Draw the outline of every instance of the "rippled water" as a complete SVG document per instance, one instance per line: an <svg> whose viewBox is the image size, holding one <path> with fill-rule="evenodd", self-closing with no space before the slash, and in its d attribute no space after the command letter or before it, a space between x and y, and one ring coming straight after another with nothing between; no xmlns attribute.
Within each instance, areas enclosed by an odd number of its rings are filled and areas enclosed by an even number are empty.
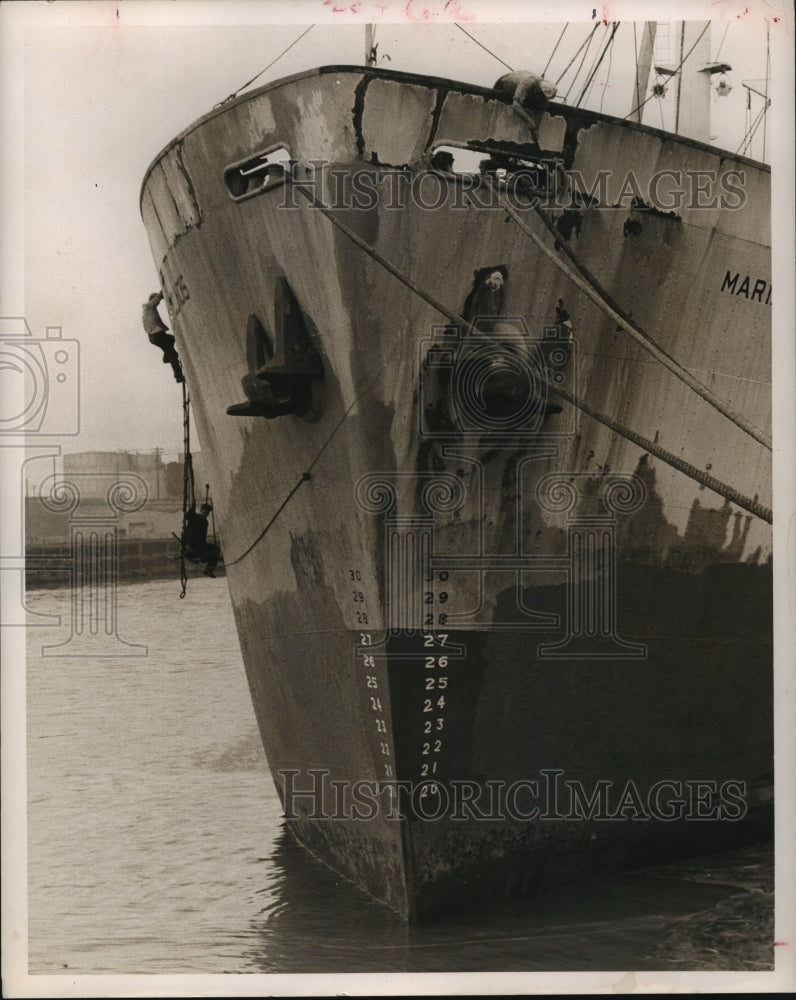
<svg viewBox="0 0 796 1000"><path fill-rule="evenodd" d="M69 637L69 592L45 590L28 595L32 610L63 615L64 627L28 630L29 962L30 973L139 973L461 971L768 969L773 965L773 847L765 845L628 874L456 914L412 931L294 844L282 826L280 806L265 763L248 694L224 579L192 581L182 602L177 581L131 585L119 591L119 635L128 642L146 645L145 657L42 656L41 646Z"/></svg>

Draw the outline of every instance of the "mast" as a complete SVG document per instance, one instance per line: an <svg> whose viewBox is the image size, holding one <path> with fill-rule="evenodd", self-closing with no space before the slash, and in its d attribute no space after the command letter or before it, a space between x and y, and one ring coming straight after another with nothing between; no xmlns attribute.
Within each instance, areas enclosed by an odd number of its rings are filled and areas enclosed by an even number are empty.
<svg viewBox="0 0 796 1000"><path fill-rule="evenodd" d="M681 21L675 23L673 35L678 43L673 63L656 62L655 71L659 77L675 77L675 89L674 132L679 135L705 142L710 142L710 103L712 74L732 69L727 63L710 63L710 22Z"/></svg>
<svg viewBox="0 0 796 1000"><path fill-rule="evenodd" d="M675 131L680 135L706 142L710 142L710 106L712 70L710 63L710 21L705 31L705 22L684 21L680 32L681 48L678 63L686 60L679 73L678 100Z"/></svg>
<svg viewBox="0 0 796 1000"><path fill-rule="evenodd" d="M642 109L646 96L652 63L655 38L657 30L657 22L650 21L644 22L643 29L641 47L638 59L634 92L632 96L632 119L641 124L643 113Z"/></svg>

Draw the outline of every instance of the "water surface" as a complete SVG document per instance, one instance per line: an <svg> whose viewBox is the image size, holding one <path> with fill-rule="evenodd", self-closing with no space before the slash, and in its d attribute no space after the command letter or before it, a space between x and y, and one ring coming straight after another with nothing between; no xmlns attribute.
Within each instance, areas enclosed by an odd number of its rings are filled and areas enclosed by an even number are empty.
<svg viewBox="0 0 796 1000"><path fill-rule="evenodd" d="M42 656L41 647L69 637L69 591L40 591L27 595L32 610L62 615L63 627L28 630L29 968L31 973L244 973L649 970L761 970L773 968L773 847L764 845L612 877L454 914L412 930L297 846L280 819L281 808L265 762L248 694L225 579L192 581L182 602L177 580L135 584L119 589L119 636L148 648L145 657Z"/></svg>

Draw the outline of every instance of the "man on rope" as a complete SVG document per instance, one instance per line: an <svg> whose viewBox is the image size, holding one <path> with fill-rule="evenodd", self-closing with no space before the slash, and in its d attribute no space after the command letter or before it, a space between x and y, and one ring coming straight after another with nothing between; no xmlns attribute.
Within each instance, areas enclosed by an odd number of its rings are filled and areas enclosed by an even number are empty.
<svg viewBox="0 0 796 1000"><path fill-rule="evenodd" d="M215 577L214 571L220 559L220 549L218 545L207 541L208 525L208 519L213 507L208 503L202 503L199 513L193 508L186 512L182 540L185 555L192 562L202 562L206 564L204 576Z"/></svg>
<svg viewBox="0 0 796 1000"><path fill-rule="evenodd" d="M185 381L179 357L175 347L175 337L168 333L168 328L163 322L159 315L157 307L163 298L162 291L151 294L143 307L143 314L142 319L144 328L151 343L163 350L163 363L170 363L174 374L175 381L181 384Z"/></svg>

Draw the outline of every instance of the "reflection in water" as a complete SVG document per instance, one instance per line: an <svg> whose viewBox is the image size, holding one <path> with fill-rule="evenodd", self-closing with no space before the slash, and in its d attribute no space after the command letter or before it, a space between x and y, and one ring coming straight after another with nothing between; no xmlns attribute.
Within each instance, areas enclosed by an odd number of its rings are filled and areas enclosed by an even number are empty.
<svg viewBox="0 0 796 1000"><path fill-rule="evenodd" d="M410 946L408 926L384 906L362 892L314 857L297 842L289 831L282 826L267 861L267 883L258 895L264 904L252 925L259 933L262 949L254 959L259 971L296 972L296 942L301 941L302 971L367 971L385 968L382 955L396 952L400 957Z"/></svg>
<svg viewBox="0 0 796 1000"><path fill-rule="evenodd" d="M314 858L283 827L267 860L267 885L258 893L264 907L251 924L261 948L249 958L259 971L277 973L302 972L574 971L618 969L766 969L773 968L773 862L771 845L757 846L653 869L617 875L540 893L525 899L500 900L411 927ZM734 926L735 932L725 937L724 928Z"/></svg>

